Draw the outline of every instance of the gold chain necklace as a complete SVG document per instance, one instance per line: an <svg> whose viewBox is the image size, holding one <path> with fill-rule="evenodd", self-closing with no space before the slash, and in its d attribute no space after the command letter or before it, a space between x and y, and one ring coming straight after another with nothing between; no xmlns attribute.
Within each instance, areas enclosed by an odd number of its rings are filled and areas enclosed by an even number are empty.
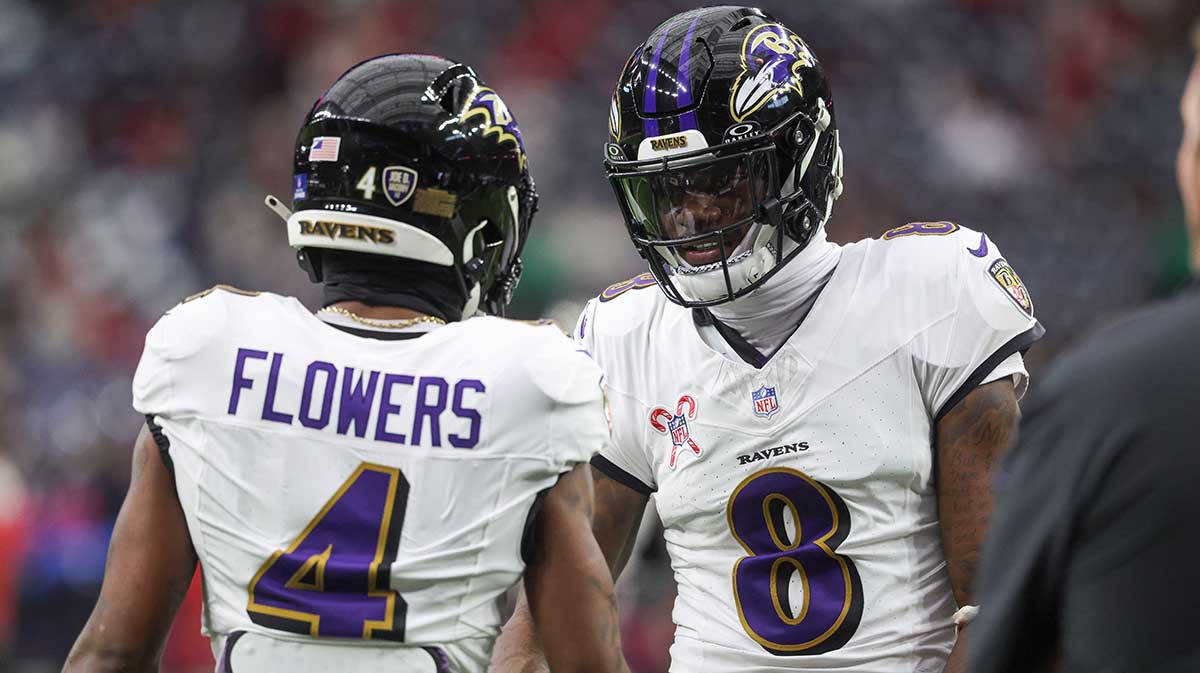
<svg viewBox="0 0 1200 673"><path fill-rule="evenodd" d="M382 329L402 329L422 324L445 325L445 321L437 317L425 315L414 318L387 321L375 320L360 316L343 308L335 306L328 306L318 311L341 315L361 324Z"/></svg>

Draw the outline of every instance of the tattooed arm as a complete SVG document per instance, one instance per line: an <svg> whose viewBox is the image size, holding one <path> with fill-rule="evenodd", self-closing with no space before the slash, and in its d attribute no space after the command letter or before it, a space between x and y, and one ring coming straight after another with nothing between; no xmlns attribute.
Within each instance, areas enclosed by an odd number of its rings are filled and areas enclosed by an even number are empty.
<svg viewBox="0 0 1200 673"><path fill-rule="evenodd" d="M954 596L959 606L973 605L972 587L992 508L991 478L993 465L1014 442L1020 414L1012 381L1006 378L977 387L939 421L936 431L937 479L939 518L948 573ZM944 670L948 673L966 670L966 629L961 632Z"/></svg>
<svg viewBox="0 0 1200 673"><path fill-rule="evenodd" d="M609 628L608 642L600 642L601 638L584 638L588 643L574 637L562 644L581 666L594 665L590 670L624 670L612 584L623 569L631 553L648 497L610 479L601 472L590 468L594 489L595 510L591 534L576 527L569 536L547 528L546 516L558 486L547 497L538 531L538 557L526 572L525 590L519 598L517 608L497 642L493 655L492 668L493 673L545 673L548 658L555 673L568 669L556 662L552 638L573 623L584 623L589 614L596 621L590 632L597 633ZM537 576L546 573L537 559L584 556L589 563L587 572L560 558L564 595L556 599L548 596L544 589L539 593ZM588 468L580 467L570 477L573 481L584 481ZM584 614L582 601L576 596L586 596L595 601ZM586 646L600 646L600 654L585 654ZM620 669L606 668L611 663L619 663ZM610 601L608 609L599 604L604 601ZM584 587L574 589L582 579ZM598 657L589 662L588 656Z"/></svg>
<svg viewBox="0 0 1200 673"><path fill-rule="evenodd" d="M63 669L64 673L77 671L126 673L158 671L161 654L175 615L193 577L197 561L188 532L185 517L177 498L173 482L150 432L144 428L135 446L130 487L116 523L110 545L101 592L94 610L68 657Z"/></svg>

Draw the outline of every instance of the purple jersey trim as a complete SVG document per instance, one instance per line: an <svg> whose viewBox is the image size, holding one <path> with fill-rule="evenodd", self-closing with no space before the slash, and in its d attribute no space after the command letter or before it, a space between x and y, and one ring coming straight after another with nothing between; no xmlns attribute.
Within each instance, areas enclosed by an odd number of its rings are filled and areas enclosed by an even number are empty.
<svg viewBox="0 0 1200 673"><path fill-rule="evenodd" d="M679 74L683 91L679 97L679 108L686 107L692 103L692 98L690 89L692 82L690 75L690 49L693 39L694 31L700 17L698 15L689 26L681 52ZM681 130L698 129L694 111L689 111L682 116L680 120Z"/></svg>
<svg viewBox="0 0 1200 673"><path fill-rule="evenodd" d="M431 657L434 661L437 673L450 673L451 669L448 657L442 649L437 647L427 647L422 647Z"/></svg>
<svg viewBox="0 0 1200 673"><path fill-rule="evenodd" d="M230 634L227 637L217 669L221 673L232 673L231 658L232 650L239 639L247 633L244 631L235 631Z"/></svg>
<svg viewBox="0 0 1200 673"><path fill-rule="evenodd" d="M637 492L647 496L654 493L656 489L646 484L600 454L595 454L591 460L591 465L608 477Z"/></svg>
<svg viewBox="0 0 1200 673"><path fill-rule="evenodd" d="M650 65L644 98L644 112L648 115L657 112L657 74L662 51L668 31L664 31L657 45ZM644 119L644 132L647 137L658 136L658 121L654 119Z"/></svg>
<svg viewBox="0 0 1200 673"><path fill-rule="evenodd" d="M1017 335L1001 346L980 364L966 380L938 410L933 419L933 423L936 433L936 427L943 417L948 413L971 392L994 370L1006 359L1015 353L1024 353L1038 340L1044 336L1046 329L1035 319L1033 326Z"/></svg>

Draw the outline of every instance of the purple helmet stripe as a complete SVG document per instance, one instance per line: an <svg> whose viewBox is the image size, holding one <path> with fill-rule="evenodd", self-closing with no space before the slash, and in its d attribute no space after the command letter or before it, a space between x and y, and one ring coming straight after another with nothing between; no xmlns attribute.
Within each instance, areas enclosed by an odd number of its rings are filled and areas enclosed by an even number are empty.
<svg viewBox="0 0 1200 673"><path fill-rule="evenodd" d="M693 40L694 30L701 16L697 15L690 24L681 51L679 73L680 82L682 91L679 97L679 107L686 107L692 103L691 90L692 83L690 73L690 48ZM681 130L697 129L697 125L694 111L690 111L681 116Z"/></svg>
<svg viewBox="0 0 1200 673"><path fill-rule="evenodd" d="M662 51L668 31L664 30L657 45L650 65L644 100L644 109L647 114L657 112L657 73ZM647 137L658 136L658 121L654 119L645 119L644 124L644 132Z"/></svg>

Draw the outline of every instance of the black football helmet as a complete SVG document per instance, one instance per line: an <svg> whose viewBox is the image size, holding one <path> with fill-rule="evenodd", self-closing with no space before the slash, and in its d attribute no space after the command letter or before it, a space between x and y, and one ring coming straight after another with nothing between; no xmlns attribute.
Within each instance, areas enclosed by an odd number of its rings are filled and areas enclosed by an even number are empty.
<svg viewBox="0 0 1200 673"><path fill-rule="evenodd" d="M605 166L635 246L670 301L686 306L709 306L731 301L757 288L800 252L827 220L842 189L842 158L829 83L808 46L793 32L760 9L728 6L697 9L679 14L660 24L626 62L611 102L609 140L605 147Z"/></svg>
<svg viewBox="0 0 1200 673"><path fill-rule="evenodd" d="M479 308L501 316L521 276L520 254L537 206L537 194L529 172L521 132L505 103L470 67L430 55L386 55L359 63L343 74L314 105L302 125L295 145L292 212L269 196L266 203L286 218L290 244L297 249L298 260L314 282L322 281L321 250L336 249L415 260L454 269L463 295L465 317Z"/></svg>

